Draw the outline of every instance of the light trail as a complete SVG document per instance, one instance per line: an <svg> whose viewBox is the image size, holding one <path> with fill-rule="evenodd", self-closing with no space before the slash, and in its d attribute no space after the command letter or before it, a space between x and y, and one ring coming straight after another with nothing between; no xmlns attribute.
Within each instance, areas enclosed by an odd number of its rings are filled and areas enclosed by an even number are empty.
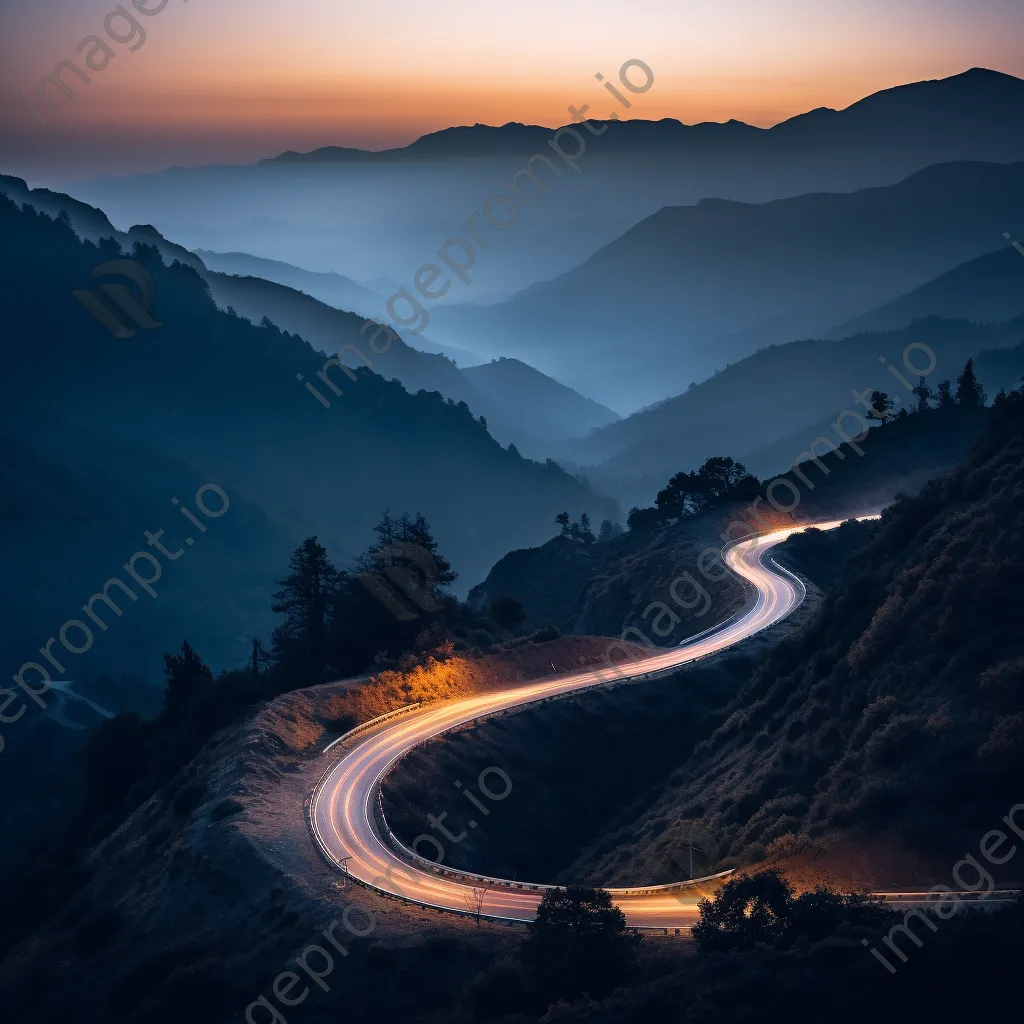
<svg viewBox="0 0 1024 1024"><path fill-rule="evenodd" d="M785 618L802 602L806 591L797 577L774 564L769 569L764 559L772 547L812 526L822 531L837 528L846 519L779 530L735 543L725 550L726 565L757 588L756 602L737 621L729 621L681 646L609 669L594 669L542 679L513 689L477 695L445 703L422 706L366 732L326 773L314 791L310 805L310 822L316 843L330 862L345 870L351 878L382 893L428 907L466 913L473 887L488 889L481 911L483 917L525 922L532 920L547 884L488 878L447 868L431 868L428 861L390 846L379 805L379 788L384 775L411 750L448 731L492 715L590 687L657 677L733 646ZM689 928L698 918L696 896L674 887L640 886L630 889L608 889L632 928Z"/></svg>

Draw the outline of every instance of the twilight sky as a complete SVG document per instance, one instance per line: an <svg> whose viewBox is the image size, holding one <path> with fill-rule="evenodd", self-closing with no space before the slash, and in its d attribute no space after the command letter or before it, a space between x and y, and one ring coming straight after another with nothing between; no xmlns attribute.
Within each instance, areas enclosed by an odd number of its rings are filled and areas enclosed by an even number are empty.
<svg viewBox="0 0 1024 1024"><path fill-rule="evenodd" d="M147 33L143 45L125 16L115 16L108 35L103 22L118 5L112 0L0 0L0 171L52 186L100 173L120 174L178 164L247 162L288 149L306 150L330 143L375 149L404 144L426 132L457 124L520 121L556 126L569 120L567 105L589 103L595 116L608 114L616 104L593 79L596 71L614 80L624 59L640 58L656 73L655 87L635 101L629 115L646 118L675 117L687 122L736 118L764 127L816 106L843 107L877 89L983 66L1024 77L1024 4L1019 0L715 0L513 0L302 0L137 0L122 5ZM63 78L78 95L72 100L50 88L60 110L34 100L49 122L44 125L15 98L15 89L28 96L62 60L72 60L91 77L87 85L66 70ZM92 33L102 37L115 55L111 60L90 42L76 55L79 42Z"/></svg>

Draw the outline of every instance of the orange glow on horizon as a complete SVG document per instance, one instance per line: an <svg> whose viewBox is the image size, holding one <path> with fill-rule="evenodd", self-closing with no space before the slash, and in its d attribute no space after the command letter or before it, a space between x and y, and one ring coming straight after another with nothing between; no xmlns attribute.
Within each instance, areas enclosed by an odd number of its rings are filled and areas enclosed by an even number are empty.
<svg viewBox="0 0 1024 1024"><path fill-rule="evenodd" d="M1024 77L1024 61L1018 44L1024 11L1007 0L905 0L900 4L871 0L853 6L841 0L721 0L713 7L641 0L626 10L609 0L558 4L521 0L514 16L474 0L438 0L427 6L408 0L377 0L370 6L310 0L299 9L281 0L218 0L217 4L147 0L152 16L140 19L144 42L108 42L113 57L85 83L73 77L74 99L58 94L59 110L48 109L45 126L14 97L16 91L29 98L61 61L85 62L77 47L103 29L111 0L55 0L33 5L0 0L0 84L6 95L0 114L5 144L0 170L23 175L38 167L52 183L98 172L121 174L211 161L239 162L330 145L377 149L405 146L424 134L460 124L533 123L553 128L571 121L568 107L589 104L593 118L608 118L617 103L594 78L599 72L612 82L624 61L640 58L654 70L655 85L618 116L654 120L670 117L688 124L735 119L764 128L819 106L842 108L873 92L921 79L948 77L978 65Z"/></svg>

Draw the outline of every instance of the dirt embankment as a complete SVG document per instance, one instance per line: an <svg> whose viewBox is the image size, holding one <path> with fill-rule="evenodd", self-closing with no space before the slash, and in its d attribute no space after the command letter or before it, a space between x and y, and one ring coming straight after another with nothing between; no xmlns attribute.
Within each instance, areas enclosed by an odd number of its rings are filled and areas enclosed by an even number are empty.
<svg viewBox="0 0 1024 1024"><path fill-rule="evenodd" d="M100 1019L159 1022L183 999L192 1007L201 988L202 1020L243 1019L244 1011L301 950L353 904L359 929L372 919L371 933L348 941L350 954L337 968L331 999L342 993L351 1005L371 997L364 993L365 971L378 969L401 948L427 957L431 948L461 944L471 931L475 950L500 946L518 938L518 930L494 925L478 928L464 918L422 911L355 886L344 889L339 874L318 856L307 826L304 805L329 762L322 748L342 730L408 703L455 698L524 681L602 661L608 641L592 637L567 637L487 655L450 657L403 673L385 672L367 679L342 681L287 693L214 736L174 780L147 800L88 856L90 877L62 914L15 950L0 969L0 984L13 1020L63 1020L67 990L96 1010ZM324 1020L315 1007L305 1007L304 1020ZM62 987L51 985L54 964L60 964ZM213 972L219 980L207 990L203 979Z"/></svg>

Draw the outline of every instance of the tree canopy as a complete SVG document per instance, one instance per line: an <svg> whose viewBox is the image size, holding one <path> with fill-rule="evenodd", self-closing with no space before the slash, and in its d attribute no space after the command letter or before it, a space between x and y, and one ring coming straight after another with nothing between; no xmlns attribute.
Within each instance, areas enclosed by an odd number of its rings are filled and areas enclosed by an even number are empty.
<svg viewBox="0 0 1024 1024"><path fill-rule="evenodd" d="M821 886L796 897L790 883L775 870L767 870L751 875L745 874L726 883L713 899L703 899L699 902L700 920L693 928L692 934L696 948L701 954L736 951L750 952L759 945L787 946L802 938L817 942L832 935L844 923L852 927L873 928L885 921L891 912L880 900L858 895L843 895Z"/></svg>
<svg viewBox="0 0 1024 1024"><path fill-rule="evenodd" d="M608 891L582 886L546 890L521 951L521 959L539 992L549 1001L559 998L572 999L584 993L593 998L600 998L628 980L634 968L637 939L627 932L624 914L613 904Z"/></svg>

